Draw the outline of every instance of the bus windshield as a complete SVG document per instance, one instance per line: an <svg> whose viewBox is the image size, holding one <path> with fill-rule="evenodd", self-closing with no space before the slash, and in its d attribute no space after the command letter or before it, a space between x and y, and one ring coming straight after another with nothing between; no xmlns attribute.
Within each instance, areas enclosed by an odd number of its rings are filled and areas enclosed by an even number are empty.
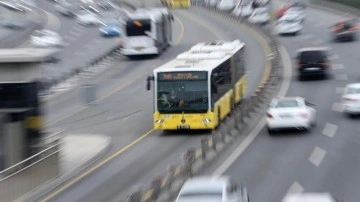
<svg viewBox="0 0 360 202"><path fill-rule="evenodd" d="M179 80L175 81L158 81L156 100L157 100L157 108L160 113L205 113L208 111L209 107L208 89L207 80L197 80L195 81L191 80Z"/></svg>
<svg viewBox="0 0 360 202"><path fill-rule="evenodd" d="M146 31L151 31L151 21L149 20L128 20L126 23L126 32L127 36L144 36Z"/></svg>

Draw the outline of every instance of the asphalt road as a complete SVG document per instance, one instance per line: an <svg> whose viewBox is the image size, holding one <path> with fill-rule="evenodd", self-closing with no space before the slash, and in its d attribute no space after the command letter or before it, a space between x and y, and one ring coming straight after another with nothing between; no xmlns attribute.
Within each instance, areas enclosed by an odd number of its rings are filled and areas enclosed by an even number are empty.
<svg viewBox="0 0 360 202"><path fill-rule="evenodd" d="M262 129L255 139L223 174L230 175L239 182L245 185L248 189L252 202L262 202L266 201L279 202L289 192L330 192L341 201L353 202L359 201L360 195L358 187L360 186L359 164L360 142L360 128L358 124L359 119L350 119L342 114L339 105L343 88L347 83L359 82L360 78L358 66L360 58L358 52L360 45L360 41L340 43L331 42L328 27L343 15L308 8L304 31L299 36L279 37L280 42L285 46L291 56L295 56L296 50L304 47L315 46L324 46L330 48L333 77L327 80L312 80L300 82L296 78L296 70L290 75L291 83L287 96L303 96L316 105L317 113L317 126L308 132L285 131L275 136L269 136L266 129ZM221 166L227 157L233 155L227 152L222 158L203 174L213 174L216 169Z"/></svg>
<svg viewBox="0 0 360 202"><path fill-rule="evenodd" d="M129 61L125 59L118 59L109 70L93 78L90 82L97 85L99 101L97 105L81 108L81 86L77 87L63 95L49 101L46 107L48 116L49 128L62 128L68 133L101 133L111 136L113 145L109 155L117 153L118 155L99 169L77 182L71 187L66 187L52 197L50 201L110 201L126 197L133 185L148 184L155 176L165 173L167 166L171 164L180 162L180 154L188 148L199 146L201 137L208 133L190 134L165 134L160 131L152 131L152 113L153 107L152 92L145 90L145 83L146 75L150 74L154 68L173 58L196 43L220 39L229 40L240 39L246 43L246 54L248 70L248 92L254 91L262 76L263 69L265 65L265 55L261 45L252 34L242 29L234 23L222 17L204 11L193 9L187 10L173 10L176 17L174 28L174 46L157 58L137 61Z"/></svg>

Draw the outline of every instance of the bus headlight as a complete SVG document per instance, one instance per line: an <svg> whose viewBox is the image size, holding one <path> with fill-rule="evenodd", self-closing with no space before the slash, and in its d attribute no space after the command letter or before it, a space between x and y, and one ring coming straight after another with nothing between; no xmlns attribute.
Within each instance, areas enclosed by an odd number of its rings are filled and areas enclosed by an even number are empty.
<svg viewBox="0 0 360 202"><path fill-rule="evenodd" d="M201 121L204 123L210 123L211 121L211 119L207 118L206 118Z"/></svg>
<svg viewBox="0 0 360 202"><path fill-rule="evenodd" d="M163 119L159 119L155 121L155 123L160 124L164 123L164 120Z"/></svg>

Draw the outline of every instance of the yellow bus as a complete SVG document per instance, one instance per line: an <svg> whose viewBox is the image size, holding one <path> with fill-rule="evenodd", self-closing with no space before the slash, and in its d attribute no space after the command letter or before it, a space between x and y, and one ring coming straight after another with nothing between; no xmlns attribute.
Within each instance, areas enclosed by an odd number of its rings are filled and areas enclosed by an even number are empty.
<svg viewBox="0 0 360 202"><path fill-rule="evenodd" d="M191 5L191 1L189 0L161 0L162 5L166 7L173 8L189 8Z"/></svg>
<svg viewBox="0 0 360 202"><path fill-rule="evenodd" d="M147 90L151 90L151 81L153 81L154 101L154 128L160 130L181 130L212 129L216 128L225 117L230 114L234 108L242 99L245 93L247 86L247 81L245 71L245 44L238 39L233 41L219 41L197 44L187 51L179 55L174 59L153 70L153 74L147 78Z"/></svg>

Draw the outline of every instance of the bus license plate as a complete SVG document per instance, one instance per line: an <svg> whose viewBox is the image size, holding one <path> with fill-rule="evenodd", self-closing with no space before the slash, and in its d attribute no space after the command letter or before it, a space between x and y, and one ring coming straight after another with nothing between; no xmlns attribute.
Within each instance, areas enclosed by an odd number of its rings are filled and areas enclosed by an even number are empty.
<svg viewBox="0 0 360 202"><path fill-rule="evenodd" d="M179 125L181 126L177 126L177 129L183 130L184 129L190 129L190 126L188 125Z"/></svg>

